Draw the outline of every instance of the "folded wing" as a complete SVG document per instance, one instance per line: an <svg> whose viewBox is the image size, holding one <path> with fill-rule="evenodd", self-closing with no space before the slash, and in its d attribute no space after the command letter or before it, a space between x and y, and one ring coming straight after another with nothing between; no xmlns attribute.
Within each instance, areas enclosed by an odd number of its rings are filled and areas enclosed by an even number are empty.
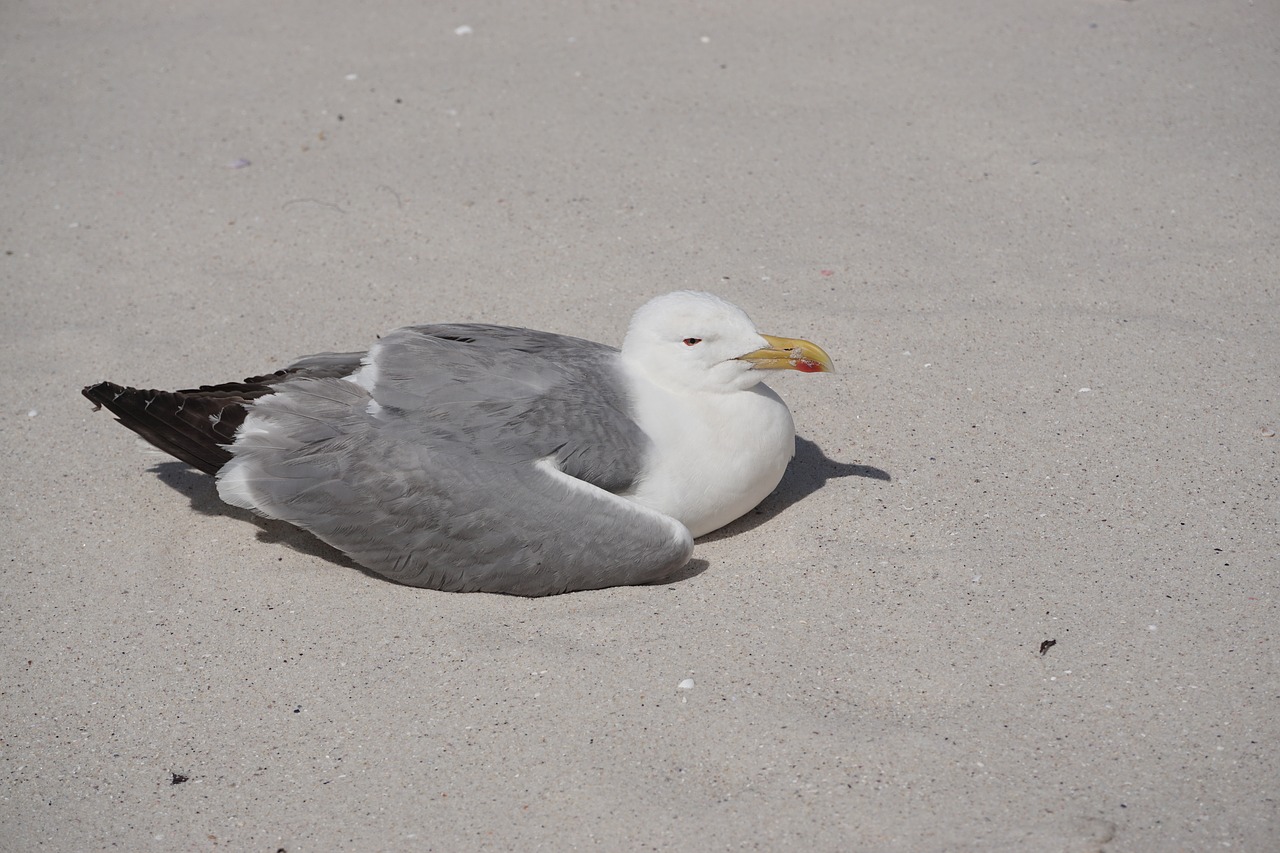
<svg viewBox="0 0 1280 853"><path fill-rule="evenodd" d="M446 590L498 592L533 595L660 580L687 562L693 544L684 525L620 497L643 475L649 440L630 417L625 385L612 348L576 339L519 329L467 324L411 327L386 336L370 351L358 373L347 378L290 375L272 386L272 394L255 399L218 480L223 499L305 528L376 572L403 583Z"/></svg>

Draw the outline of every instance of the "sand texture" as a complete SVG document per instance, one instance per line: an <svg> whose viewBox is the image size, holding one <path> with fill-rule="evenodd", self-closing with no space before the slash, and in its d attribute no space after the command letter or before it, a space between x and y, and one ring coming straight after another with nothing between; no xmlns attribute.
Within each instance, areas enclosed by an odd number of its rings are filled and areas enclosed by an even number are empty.
<svg viewBox="0 0 1280 853"><path fill-rule="evenodd" d="M1280 5L1169 0L564 3L63 2L9 2L0 13L0 64L5 82L0 207L0 558L0 849L16 851L728 850L955 851L1266 851L1280 849L1280 465ZM681 288L711 290L742 305L766 332L815 340L836 359L837 375L777 377L803 440L783 486L754 513L698 544L693 565L676 583L531 600L406 589L367 574L300 532L220 504L209 478L150 452L78 393L99 379L161 389L240 379L316 351L364 349L379 333L416 321L499 321L619 343L632 310L651 296Z"/></svg>

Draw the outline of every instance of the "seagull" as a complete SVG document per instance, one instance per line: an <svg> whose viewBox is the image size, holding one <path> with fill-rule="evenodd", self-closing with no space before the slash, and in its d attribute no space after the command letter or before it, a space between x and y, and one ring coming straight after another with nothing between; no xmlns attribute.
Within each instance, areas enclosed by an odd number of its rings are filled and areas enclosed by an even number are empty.
<svg viewBox="0 0 1280 853"><path fill-rule="evenodd" d="M762 335L742 309L712 294L682 290L655 298L636 310L620 349L574 337L514 327L473 323L408 326L384 335L366 352L317 354L270 374L235 382L176 391L141 390L104 381L84 388L82 394L157 448L213 476L222 501L308 531L375 573L402 584L446 591L477 591L532 596L664 581L682 568L692 555L693 539L720 528L754 508L777 486L795 449L793 417L782 399L762 382L764 371L832 372L831 358L811 341Z"/></svg>

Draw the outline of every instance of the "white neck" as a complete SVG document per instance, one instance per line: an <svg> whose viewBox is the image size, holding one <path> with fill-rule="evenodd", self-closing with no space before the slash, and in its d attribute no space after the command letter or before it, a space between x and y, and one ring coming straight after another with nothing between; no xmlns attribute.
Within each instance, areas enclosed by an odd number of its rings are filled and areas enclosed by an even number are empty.
<svg viewBox="0 0 1280 853"><path fill-rule="evenodd" d="M794 428L789 409L775 393L754 376L751 386L712 394L677 390L657 382L650 374L623 357L620 364L630 380L633 407L637 422L654 444L647 475L627 498L684 522L694 537L709 533L752 509L777 486L794 451Z"/></svg>

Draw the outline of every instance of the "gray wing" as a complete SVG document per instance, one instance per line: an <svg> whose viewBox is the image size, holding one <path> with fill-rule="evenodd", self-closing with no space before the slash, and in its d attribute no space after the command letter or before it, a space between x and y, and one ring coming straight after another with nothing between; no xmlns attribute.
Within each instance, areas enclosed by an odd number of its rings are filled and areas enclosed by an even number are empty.
<svg viewBox="0 0 1280 853"><path fill-rule="evenodd" d="M281 382L274 395L255 401L218 482L223 499L305 528L376 572L403 583L440 589L537 595L659 580L685 564L693 546L687 530L679 522L618 497L640 477L649 441L629 415L625 389L612 348L577 339L526 330L477 325L411 327L389 334L370 351L358 380L308 377Z"/></svg>
<svg viewBox="0 0 1280 853"><path fill-rule="evenodd" d="M649 449L649 439L631 417L615 348L577 338L518 328L477 324L412 326L387 335L371 351L376 376L371 397L384 409L404 416L412 424L428 424L432 434L480 449L491 459L525 460L554 454L558 467L568 474L612 492L625 492L639 475Z"/></svg>

